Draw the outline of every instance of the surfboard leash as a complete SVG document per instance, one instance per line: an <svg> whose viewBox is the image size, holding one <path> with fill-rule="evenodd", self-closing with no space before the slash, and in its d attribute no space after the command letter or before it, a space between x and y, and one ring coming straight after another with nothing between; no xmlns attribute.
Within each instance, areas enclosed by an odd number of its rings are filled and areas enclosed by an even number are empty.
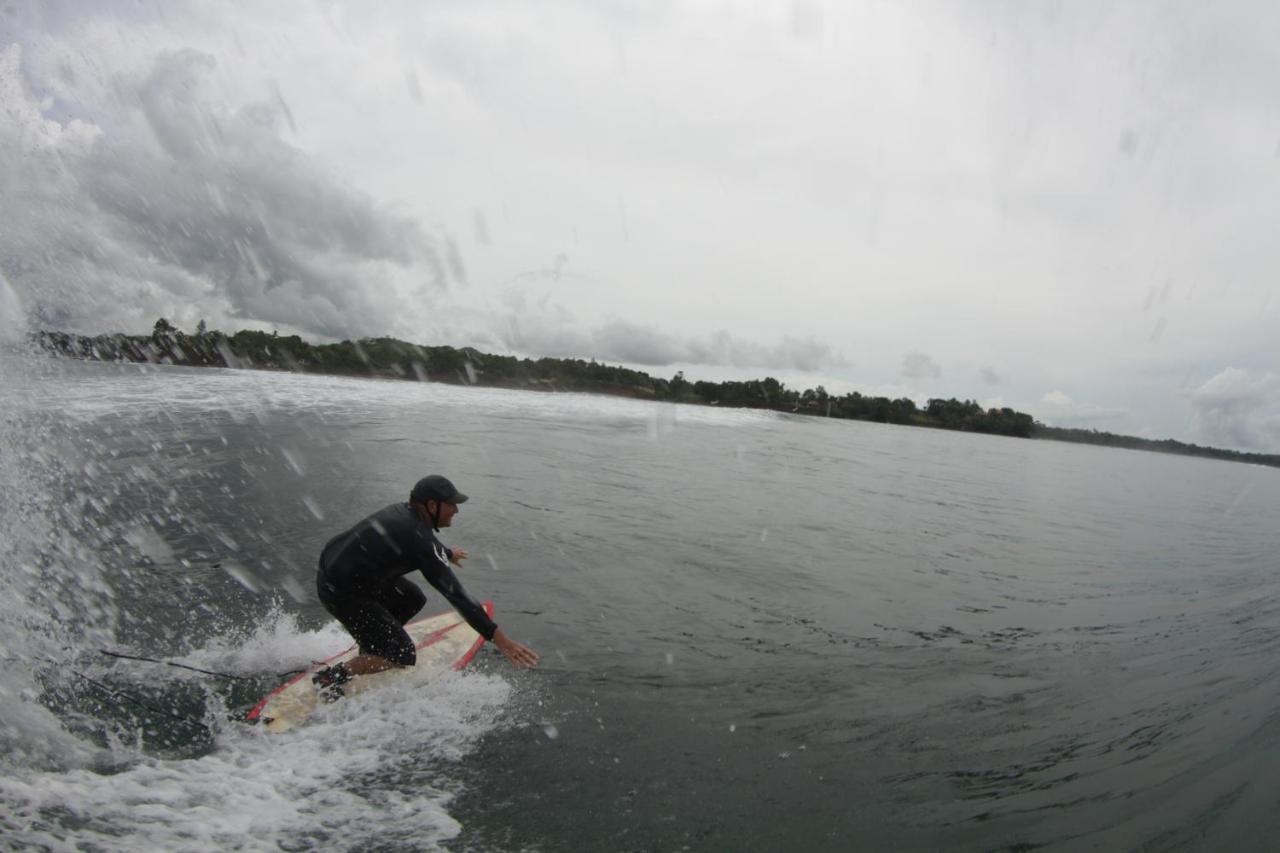
<svg viewBox="0 0 1280 853"><path fill-rule="evenodd" d="M51 665L60 670L68 672L115 699L123 700L154 713L160 714L187 725L207 731L210 727L207 723L189 716L180 715L145 702L125 692L117 690L61 662L40 656L32 658ZM164 664L196 671L201 673L248 681L248 677L210 671L162 660L130 655L99 649L102 654L123 659L130 659ZM0 659L10 662L17 662L24 659L6 655ZM240 715L231 715L227 719L238 720Z"/></svg>
<svg viewBox="0 0 1280 853"><path fill-rule="evenodd" d="M203 674L234 680L251 680L250 677L203 669L180 663L147 657L127 654L99 648L100 653L113 658L155 663L183 669Z"/></svg>
<svg viewBox="0 0 1280 853"><path fill-rule="evenodd" d="M72 669L67 669L71 673L115 698L124 700L152 712L166 716L176 721L208 731L209 727L206 723L197 720L189 716L183 716L145 702L124 692L116 690L91 677Z"/></svg>
<svg viewBox="0 0 1280 853"><path fill-rule="evenodd" d="M231 680L252 681L254 677L209 670L166 660L117 652L105 649L99 649L100 654L119 659L155 663ZM306 670L298 669L279 674L274 677L286 678L299 674Z"/></svg>

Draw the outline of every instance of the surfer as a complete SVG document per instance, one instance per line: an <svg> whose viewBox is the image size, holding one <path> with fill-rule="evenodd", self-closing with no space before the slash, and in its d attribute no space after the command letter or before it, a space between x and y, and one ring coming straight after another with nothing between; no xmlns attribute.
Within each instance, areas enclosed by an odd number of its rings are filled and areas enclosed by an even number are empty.
<svg viewBox="0 0 1280 853"><path fill-rule="evenodd" d="M321 669L312 680L336 696L351 677L416 664L416 647L403 627L424 605L427 597L406 575L420 570L430 585L442 594L469 625L498 648L516 666L533 667L539 655L506 635L489 617L482 605L469 596L458 580L449 563L459 566L469 556L463 548L446 548L435 535L441 527L449 527L466 497L444 476L432 475L420 479L411 490L408 502L392 504L331 539L321 551L316 585L321 603L356 640L359 654L351 660Z"/></svg>

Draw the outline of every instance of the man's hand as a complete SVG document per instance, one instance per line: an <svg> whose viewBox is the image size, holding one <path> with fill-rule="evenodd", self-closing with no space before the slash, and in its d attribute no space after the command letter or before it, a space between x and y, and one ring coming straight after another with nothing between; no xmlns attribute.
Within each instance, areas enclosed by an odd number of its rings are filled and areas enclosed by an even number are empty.
<svg viewBox="0 0 1280 853"><path fill-rule="evenodd" d="M500 628L495 631L492 641L495 645L513 665L525 668L533 668L537 663L540 657L526 646L510 638Z"/></svg>
<svg viewBox="0 0 1280 853"><path fill-rule="evenodd" d="M456 547L450 549L450 562L457 566L461 567L461 561L468 558L469 556L468 552L464 549Z"/></svg>

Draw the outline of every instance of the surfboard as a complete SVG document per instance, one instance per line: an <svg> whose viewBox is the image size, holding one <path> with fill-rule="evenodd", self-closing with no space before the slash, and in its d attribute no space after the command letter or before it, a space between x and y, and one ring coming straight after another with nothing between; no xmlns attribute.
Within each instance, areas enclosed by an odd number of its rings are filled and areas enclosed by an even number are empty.
<svg viewBox="0 0 1280 853"><path fill-rule="evenodd" d="M484 639L453 610L411 622L404 626L417 647L417 664L413 667L354 677L343 688L344 695L349 698L370 690L411 679L415 682L426 680L450 670L460 670L469 663L484 643ZM287 731L305 722L321 702L317 689L311 679L315 672L324 667L355 657L358 650L354 646L314 665L268 694L248 713L247 720L263 725L266 730L277 733ZM493 616L493 602L486 601L482 603L488 615Z"/></svg>

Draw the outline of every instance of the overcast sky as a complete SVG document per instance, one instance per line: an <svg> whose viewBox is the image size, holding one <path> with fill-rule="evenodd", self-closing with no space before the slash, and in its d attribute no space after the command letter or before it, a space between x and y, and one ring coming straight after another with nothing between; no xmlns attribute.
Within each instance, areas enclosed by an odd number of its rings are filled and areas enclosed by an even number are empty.
<svg viewBox="0 0 1280 853"><path fill-rule="evenodd" d="M183 328L274 328L316 340L381 335L519 354L582 357L711 380L775 376L792 387L893 396L971 398L1028 412L1044 422L1244 449L1280 451L1280 104L1280 7L1272 3L829 2L550 2L209 3L0 1L0 330L146 331L161 314Z"/></svg>

